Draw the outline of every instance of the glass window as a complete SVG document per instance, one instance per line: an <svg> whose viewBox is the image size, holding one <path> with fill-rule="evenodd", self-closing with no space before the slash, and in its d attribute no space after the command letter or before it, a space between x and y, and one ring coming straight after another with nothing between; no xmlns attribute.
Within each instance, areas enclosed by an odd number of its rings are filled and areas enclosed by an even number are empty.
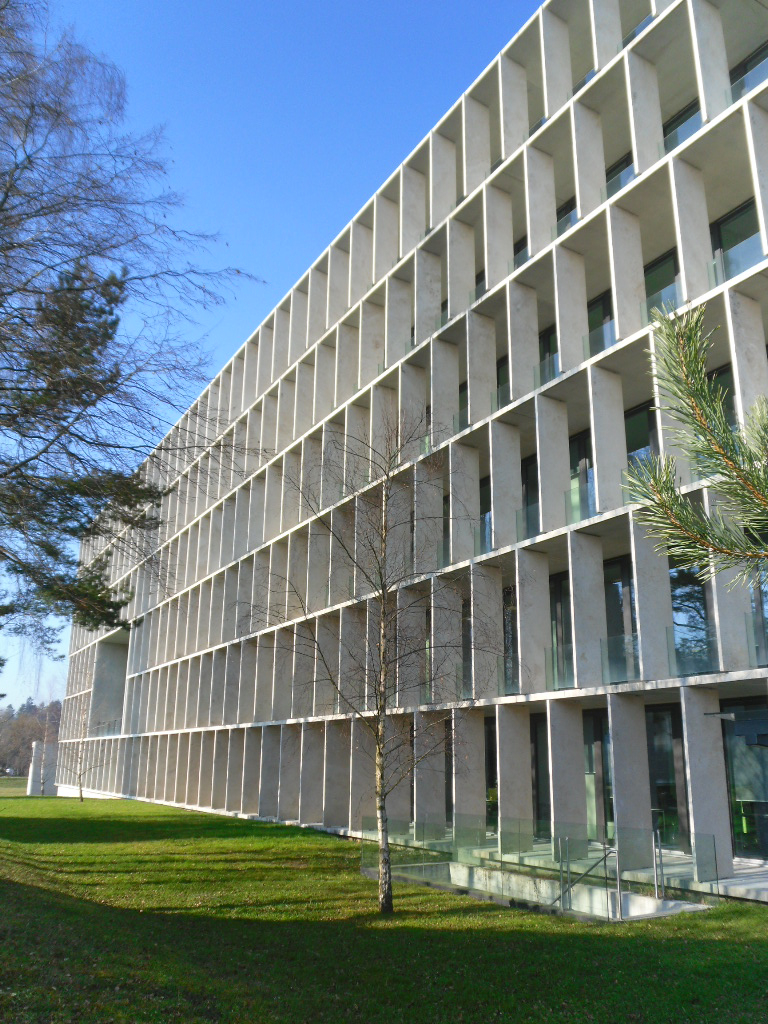
<svg viewBox="0 0 768 1024"><path fill-rule="evenodd" d="M613 319L612 295L610 290L609 290L596 297L589 302L587 307L588 321L588 327L590 332L600 327Z"/></svg>
<svg viewBox="0 0 768 1024"><path fill-rule="evenodd" d="M490 475L479 480L479 490L480 514L483 515L491 511L491 478Z"/></svg>
<svg viewBox="0 0 768 1024"><path fill-rule="evenodd" d="M531 759L536 838L549 838L551 834L551 817L549 755L547 720L546 714L531 714L530 721L531 747Z"/></svg>
<svg viewBox="0 0 768 1024"><path fill-rule="evenodd" d="M496 741L496 725L495 718L489 716L484 719L485 753L486 808L486 829L495 831L498 825L498 793L497 770Z"/></svg>
<svg viewBox="0 0 768 1024"><path fill-rule="evenodd" d="M667 137L693 118L700 112L700 105L697 98L688 104L665 122L663 126L663 135Z"/></svg>
<svg viewBox="0 0 768 1024"><path fill-rule="evenodd" d="M635 600L631 559L629 555L604 562L604 582L607 630L607 636L630 636L636 632Z"/></svg>
<svg viewBox="0 0 768 1024"><path fill-rule="evenodd" d="M739 80L768 58L768 41L763 43L746 58L730 70L730 80L732 84Z"/></svg>
<svg viewBox="0 0 768 1024"><path fill-rule="evenodd" d="M617 176L623 171L633 166L632 152L628 152L608 167L606 169L606 180L609 181Z"/></svg>
<svg viewBox="0 0 768 1024"><path fill-rule="evenodd" d="M653 828L659 830L662 843L684 850L690 850L684 751L682 732L682 719L679 705L668 708L650 707L646 709L646 731Z"/></svg>
<svg viewBox="0 0 768 1024"><path fill-rule="evenodd" d="M734 713L735 721L723 720L723 732L729 792L734 851L737 855L768 858L768 747L762 744L759 733L768 723L768 711L764 698L721 702L721 711Z"/></svg>
<svg viewBox="0 0 768 1024"><path fill-rule="evenodd" d="M542 362L549 357L557 353L557 339L556 326L552 324L539 333L539 357Z"/></svg>
<svg viewBox="0 0 768 1024"><path fill-rule="evenodd" d="M569 438L570 474L572 480L586 481L592 466L592 455L591 434L590 429L579 433Z"/></svg>
<svg viewBox="0 0 768 1024"><path fill-rule="evenodd" d="M677 253L676 249L672 249L655 260L645 266L644 271L646 295L651 296L661 291L675 281L679 271Z"/></svg>
<svg viewBox="0 0 768 1024"><path fill-rule="evenodd" d="M628 459L630 463L644 459L649 455L658 453L658 442L656 418L652 402L648 402L625 413L625 431Z"/></svg>
<svg viewBox="0 0 768 1024"><path fill-rule="evenodd" d="M729 250L749 238L759 233L759 226L754 198L747 201L712 223L710 227L713 253L719 250Z"/></svg>
<svg viewBox="0 0 768 1024"><path fill-rule="evenodd" d="M722 389L723 394L724 408L727 421L733 430L737 425L734 397L734 383L732 367L730 363L711 372L708 376L711 381Z"/></svg>
<svg viewBox="0 0 768 1024"><path fill-rule="evenodd" d="M576 197L574 195L556 208L556 220L559 221L573 212L576 208Z"/></svg>
<svg viewBox="0 0 768 1024"><path fill-rule="evenodd" d="M537 457L534 455L521 460L521 472L522 488L523 506L528 507L537 503L539 499L538 482L538 474Z"/></svg>
<svg viewBox="0 0 768 1024"><path fill-rule="evenodd" d="M509 361L506 355L497 360L496 368L497 388L502 388L510 383Z"/></svg>

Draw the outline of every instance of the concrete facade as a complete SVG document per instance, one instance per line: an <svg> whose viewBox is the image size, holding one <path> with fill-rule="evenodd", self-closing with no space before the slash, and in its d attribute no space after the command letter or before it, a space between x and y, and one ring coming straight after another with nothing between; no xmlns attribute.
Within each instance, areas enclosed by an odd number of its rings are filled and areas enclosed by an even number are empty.
<svg viewBox="0 0 768 1024"><path fill-rule="evenodd" d="M768 48L768 13L752 0L557 0L541 8L327 249L220 373L146 464L149 474L174 465L154 563L116 552L113 578L131 589L129 635L74 629L60 739L59 792L73 792L77 746L86 735L87 790L358 832L373 810L371 745L361 723L338 711L319 662L309 673L298 655L307 616L318 619L325 657L342 668L350 636L366 641L366 597L341 553L289 484L297 476L331 515L352 520L356 493L340 493L324 461L329 441L364 427L374 436L386 412L427 414L432 437L402 465L402 487L417 510L430 504L430 452L442 451L447 498L470 511L471 523L455 518L433 564L414 566L414 586L449 573L467 600L471 637L490 620L498 651L476 650L462 669L467 698L456 702L454 758L431 755L390 797L390 816L432 829L475 815L511 847L534 835L615 836L623 826L689 849L715 848L720 875L732 864L738 813L760 856L768 856L767 794L741 792L729 772L719 716L731 701L765 705L767 661L763 594L694 583L656 554L622 488L622 472L650 451L677 455L682 483L710 504L717 493L676 448L668 415L656 408L650 307L704 303L716 333L711 368L728 389L734 418L743 423L754 397L768 392ZM434 708L409 688L392 710L392 728L416 744ZM292 580L281 593L262 584L267 574ZM152 564L172 569L161 588Z"/></svg>

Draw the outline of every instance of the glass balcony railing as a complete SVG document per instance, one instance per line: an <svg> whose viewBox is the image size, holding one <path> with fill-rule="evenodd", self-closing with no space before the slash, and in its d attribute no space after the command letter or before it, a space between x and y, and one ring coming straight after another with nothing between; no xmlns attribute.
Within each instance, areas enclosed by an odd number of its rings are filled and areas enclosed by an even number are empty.
<svg viewBox="0 0 768 1024"><path fill-rule="evenodd" d="M571 94L574 95L580 91L586 84L594 78L596 74L596 70L593 68L588 71L574 86Z"/></svg>
<svg viewBox="0 0 768 1024"><path fill-rule="evenodd" d="M516 511L516 537L519 542L537 536L540 532L540 524L539 503L535 502L527 505Z"/></svg>
<svg viewBox="0 0 768 1024"><path fill-rule="evenodd" d="M548 691L575 688L575 680L572 644L565 644L558 646L545 648L545 665L546 687Z"/></svg>
<svg viewBox="0 0 768 1024"><path fill-rule="evenodd" d="M663 312L675 310L683 303L679 275L673 282L649 296L641 304L641 320L644 325L650 324L653 320L652 311L658 309Z"/></svg>
<svg viewBox="0 0 768 1024"><path fill-rule="evenodd" d="M438 543L436 553L436 565L439 570L449 565L451 561L450 554L450 540L448 537L444 537L442 541Z"/></svg>
<svg viewBox="0 0 768 1024"><path fill-rule="evenodd" d="M653 14L648 14L628 33L624 37L619 48L619 52L637 37L653 20Z"/></svg>
<svg viewBox="0 0 768 1024"><path fill-rule="evenodd" d="M468 407L461 407L458 412L453 414L453 433L456 434L466 429L469 425L469 412Z"/></svg>
<svg viewBox="0 0 768 1024"><path fill-rule="evenodd" d="M426 434L420 438L420 455L425 456L431 454L432 450L431 439L429 434Z"/></svg>
<svg viewBox="0 0 768 1024"><path fill-rule="evenodd" d="M617 340L615 322L614 320L609 320L583 336L583 347L585 360L607 349L615 344Z"/></svg>
<svg viewBox="0 0 768 1024"><path fill-rule="evenodd" d="M710 287L715 287L751 268L764 259L762 241L759 233L755 233L728 249L717 251L708 268L709 282Z"/></svg>
<svg viewBox="0 0 768 1024"><path fill-rule="evenodd" d="M715 629L697 623L688 625L675 624L666 628L670 676L690 676L706 674L719 671L718 645Z"/></svg>
<svg viewBox="0 0 768 1024"><path fill-rule="evenodd" d="M755 87L768 79L768 57L731 85L731 101L735 102L749 92Z"/></svg>
<svg viewBox="0 0 768 1024"><path fill-rule="evenodd" d="M633 180L637 176L633 165L631 165L609 179L601 190L601 199L605 201L617 193Z"/></svg>
<svg viewBox="0 0 768 1024"><path fill-rule="evenodd" d="M513 653L509 653L504 655L499 655L497 659L498 689L498 695L502 696L515 695L520 693L520 668L519 659L517 655Z"/></svg>
<svg viewBox="0 0 768 1024"><path fill-rule="evenodd" d="M702 126L703 122L701 112L698 111L689 118L678 127L665 136L660 147L660 156L670 153L680 145L694 135Z"/></svg>
<svg viewBox="0 0 768 1024"><path fill-rule="evenodd" d="M474 553L476 557L486 554L494 549L493 532L492 513L489 511L480 515L479 523L474 529Z"/></svg>
<svg viewBox="0 0 768 1024"><path fill-rule="evenodd" d="M469 291L468 300L468 304L471 305L485 294L487 290L485 283L481 283L471 290Z"/></svg>
<svg viewBox="0 0 768 1024"><path fill-rule="evenodd" d="M508 270L510 274L521 267L530 259L530 255L528 246L526 246L515 254L513 260L508 262Z"/></svg>
<svg viewBox="0 0 768 1024"><path fill-rule="evenodd" d="M763 615L753 611L746 614L746 628L750 668L768 667L768 632Z"/></svg>
<svg viewBox="0 0 768 1024"><path fill-rule="evenodd" d="M594 480L591 474L587 480L572 480L572 485L564 494L566 522L567 526L597 515L597 510L595 496Z"/></svg>
<svg viewBox="0 0 768 1024"><path fill-rule="evenodd" d="M491 408L492 412L496 412L507 405L512 401L511 390L511 386L509 381L498 386L496 390L491 393Z"/></svg>
<svg viewBox="0 0 768 1024"><path fill-rule="evenodd" d="M601 655L603 683L608 684L637 681L640 677L639 665L638 642L638 635L634 633L613 636L601 639Z"/></svg>
<svg viewBox="0 0 768 1024"><path fill-rule="evenodd" d="M434 324L434 330L438 331L447 323L449 319L449 315L447 309L442 311L435 317Z"/></svg>
<svg viewBox="0 0 768 1024"><path fill-rule="evenodd" d="M529 136L532 136L541 127L545 124L547 119L546 116L543 116L537 120L530 125L529 130Z"/></svg>
<svg viewBox="0 0 768 1024"><path fill-rule="evenodd" d="M553 241L568 230L579 221L578 211L574 209L569 212L559 219L553 227L551 236Z"/></svg>
<svg viewBox="0 0 768 1024"><path fill-rule="evenodd" d="M456 695L458 699L471 700L473 696L473 679L472 666L471 662L464 662L456 665Z"/></svg>
<svg viewBox="0 0 768 1024"><path fill-rule="evenodd" d="M556 352L548 356L534 367L534 388L538 388L550 382L560 375L560 364L559 353Z"/></svg>

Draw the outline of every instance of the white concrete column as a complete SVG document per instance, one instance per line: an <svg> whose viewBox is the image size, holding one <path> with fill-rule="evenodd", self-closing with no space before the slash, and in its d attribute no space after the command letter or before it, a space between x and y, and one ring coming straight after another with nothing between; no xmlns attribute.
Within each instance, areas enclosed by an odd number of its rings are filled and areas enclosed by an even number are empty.
<svg viewBox="0 0 768 1024"><path fill-rule="evenodd" d="M555 285L555 300L557 315L557 325L561 370L565 372L584 361L584 338L588 331L586 278L584 256L559 245L554 251Z"/></svg>
<svg viewBox="0 0 768 1024"><path fill-rule="evenodd" d="M526 208L528 227L528 248L532 257L552 242L552 229L555 223L556 206L553 161L551 156L537 149L533 146L528 146L524 151L526 191Z"/></svg>
<svg viewBox="0 0 768 1024"><path fill-rule="evenodd" d="M656 66L633 50L626 54L627 89L630 108L630 128L632 139L633 158L636 174L641 174L659 160L660 152L663 152L663 128Z"/></svg>
<svg viewBox="0 0 768 1024"><path fill-rule="evenodd" d="M768 394L768 359L766 355L766 340L760 304L754 299L734 290L725 291L727 326L734 380L734 400L739 422L743 423L757 398Z"/></svg>
<svg viewBox="0 0 768 1024"><path fill-rule="evenodd" d="M490 444L492 517L494 540L497 547L502 547L517 542L515 512L522 507L522 490L520 470L520 441L519 430L515 427L497 420L490 423Z"/></svg>
<svg viewBox="0 0 768 1024"><path fill-rule="evenodd" d="M273 720L278 721L290 718L292 714L292 693L294 654L294 630L289 628L278 630L274 635L274 667L273 696L271 716Z"/></svg>
<svg viewBox="0 0 768 1024"><path fill-rule="evenodd" d="M501 569L485 564L472 566L470 574L472 625L472 661L473 691L475 699L498 696L500 692L499 662L504 653L503 620L503 599Z"/></svg>
<svg viewBox="0 0 768 1024"><path fill-rule="evenodd" d="M583 688L603 685L600 640L606 637L607 632L604 587L602 539L588 534L575 531L568 534L569 563L571 582L571 593L574 657L573 661L577 687Z"/></svg>
<svg viewBox="0 0 768 1024"><path fill-rule="evenodd" d="M499 813L500 847L502 853L512 853L530 849L532 840L533 802L531 759L530 714L529 707L517 704L500 704L496 706L497 734L497 774Z"/></svg>
<svg viewBox="0 0 768 1024"><path fill-rule="evenodd" d="M639 217L615 205L608 208L608 222L612 293L617 338L625 338L644 327L642 311L646 300L641 235Z"/></svg>
<svg viewBox="0 0 768 1024"><path fill-rule="evenodd" d="M548 8L540 8L541 42L546 116L551 117L567 102L571 95L573 85L568 25Z"/></svg>
<svg viewBox="0 0 768 1024"><path fill-rule="evenodd" d="M229 736L228 731L224 729L219 729L214 734L212 788L211 807L217 810L224 810L226 803Z"/></svg>
<svg viewBox="0 0 768 1024"><path fill-rule="evenodd" d="M533 368L539 361L538 324L537 295L535 290L517 282L511 282L508 286L508 328L511 341L511 351L510 374L512 398L517 399L530 392L533 381Z"/></svg>
<svg viewBox="0 0 768 1024"><path fill-rule="evenodd" d="M373 277L373 228L356 220L350 226L349 292L348 300L350 305L355 304L370 287Z"/></svg>
<svg viewBox="0 0 768 1024"><path fill-rule="evenodd" d="M674 210L677 232L677 246L683 295L687 297L697 296L709 290L708 266L712 258L712 252L703 173L681 159L672 159L670 169Z"/></svg>
<svg viewBox="0 0 768 1024"><path fill-rule="evenodd" d="M255 720L260 722L271 720L273 688L274 654L275 634L262 634L258 642L256 674Z"/></svg>
<svg viewBox="0 0 768 1024"><path fill-rule="evenodd" d="M328 325L332 323L341 316L351 302L349 297L351 289L351 269L352 265L349 252L336 245L331 245L328 251ZM370 278L363 284L362 289L363 293L370 284ZM355 244L358 240L358 236L354 233L352 245L359 249Z"/></svg>
<svg viewBox="0 0 768 1024"><path fill-rule="evenodd" d="M731 93L729 70L721 17L719 9L707 0L687 0L691 21L694 61L703 120L710 121L730 105Z"/></svg>
<svg viewBox="0 0 768 1024"><path fill-rule="evenodd" d="M304 824L321 823L323 814L323 774L325 729L323 723L304 723L301 728L301 769L299 803L299 821Z"/></svg>
<svg viewBox="0 0 768 1024"><path fill-rule="evenodd" d="M404 164L401 170L400 211L401 223L400 229L402 249L403 253L409 252L418 242L424 232L426 224L427 192L427 183L424 175L412 167Z"/></svg>
<svg viewBox="0 0 768 1024"><path fill-rule="evenodd" d="M414 784L413 763L413 749L411 741L411 729L414 718L410 715L393 715L388 717L385 724L386 732L385 757L385 785L388 790L386 801L387 815L393 832L406 830L412 819L411 796L411 788Z"/></svg>
<svg viewBox="0 0 768 1024"><path fill-rule="evenodd" d="M417 712L414 716L414 817L417 838L427 840L444 838L446 821L445 758L446 713L427 713Z"/></svg>
<svg viewBox="0 0 768 1024"><path fill-rule="evenodd" d="M241 647L238 716L237 721L243 723L249 723L254 721L254 711L257 656L258 643L255 639L244 641Z"/></svg>
<svg viewBox="0 0 768 1024"><path fill-rule="evenodd" d="M294 821L298 819L299 813L299 798L301 743L301 726L295 725L282 725L280 739L280 766L278 796L278 818L283 821Z"/></svg>
<svg viewBox="0 0 768 1024"><path fill-rule="evenodd" d="M595 66L598 70L609 63L614 58L621 47L622 33L619 0L592 0L590 7L594 52L595 56Z"/></svg>
<svg viewBox="0 0 768 1024"><path fill-rule="evenodd" d="M431 674L432 694L430 703L443 703L456 700L460 695L462 664L462 612L463 596L461 590L443 577L435 577L433 584L431 622Z"/></svg>
<svg viewBox="0 0 768 1024"><path fill-rule="evenodd" d="M278 792L280 769L281 726L265 726L261 731L261 740L259 780L259 794L258 813L260 818L278 818Z"/></svg>
<svg viewBox="0 0 768 1024"><path fill-rule="evenodd" d="M551 644L550 629L549 569L547 555L542 552L522 548L517 555L517 584L520 687L523 693L546 691L545 663L544 651Z"/></svg>
<svg viewBox="0 0 768 1024"><path fill-rule="evenodd" d="M648 537L644 527L632 513L631 520L631 542L636 600L636 607L641 679L658 679L668 677L670 672L667 644L667 629L673 624L668 559L656 552L654 540Z"/></svg>
<svg viewBox="0 0 768 1024"><path fill-rule="evenodd" d="M754 102L744 107L747 130L747 140L754 185L754 191L762 240L763 251L768 250L768 113Z"/></svg>
<svg viewBox="0 0 768 1024"><path fill-rule="evenodd" d="M605 182L605 160L601 117L598 113L579 103L575 103L572 109L572 125L574 145L574 161L577 207L580 217L585 217L602 203L601 189Z"/></svg>
<svg viewBox="0 0 768 1024"><path fill-rule="evenodd" d="M475 250L474 227L456 219L450 219L448 223L448 263L448 313L450 318L467 308L469 292L475 287Z"/></svg>
<svg viewBox="0 0 768 1024"><path fill-rule="evenodd" d="M588 373L596 497L596 507L600 512L623 506L624 502L622 491L622 473L627 467L626 436L624 426L623 390L621 376L593 364Z"/></svg>
<svg viewBox="0 0 768 1024"><path fill-rule="evenodd" d="M462 830L485 832L486 818L485 741L484 711L463 711L455 709L453 713L453 786L454 826L458 833Z"/></svg>
<svg viewBox="0 0 768 1024"><path fill-rule="evenodd" d="M607 696L609 720L614 817L618 839L622 869L653 867L652 821L645 710L642 698L636 696L616 693Z"/></svg>
<svg viewBox="0 0 768 1024"><path fill-rule="evenodd" d="M455 562L472 558L474 554L474 529L479 520L479 451L475 448L455 443L450 445L450 507L451 561Z"/></svg>
<svg viewBox="0 0 768 1024"><path fill-rule="evenodd" d="M186 794L184 801L187 806L199 806L200 773L201 755L202 734L198 732L190 733L189 760ZM135 753L132 760L136 760Z"/></svg>
<svg viewBox="0 0 768 1024"><path fill-rule="evenodd" d="M242 814L259 815L260 769L261 761L261 729L248 727L245 731L244 746L242 796Z"/></svg>
<svg viewBox="0 0 768 1024"><path fill-rule="evenodd" d="M546 532L565 526L565 491L570 487L570 475L568 417L566 404L538 393L535 400L537 445L539 474L539 495L542 531Z"/></svg>
<svg viewBox="0 0 768 1024"><path fill-rule="evenodd" d="M431 177L430 202L431 214L430 223L433 227L440 223L454 207L457 195L455 144L436 130L430 134L431 162Z"/></svg>
<svg viewBox="0 0 768 1024"><path fill-rule="evenodd" d="M199 807L212 807L212 792L215 746L215 733L211 731L204 731L201 736L199 787L197 803Z"/></svg>
<svg viewBox="0 0 768 1024"><path fill-rule="evenodd" d="M173 801L177 804L186 804L190 759L190 733L184 732L179 734L177 770ZM117 788L119 793L125 794L125 789ZM118 776L118 787L120 787L120 776Z"/></svg>
<svg viewBox="0 0 768 1024"><path fill-rule="evenodd" d="M326 722L325 733L325 763L323 785L323 825L331 827L349 828L350 789L350 741L351 735L350 722L346 720L332 720Z"/></svg>
<svg viewBox="0 0 768 1024"><path fill-rule="evenodd" d="M434 332L435 320L440 313L442 280L442 268L440 256L419 248L415 253L415 340L417 345Z"/></svg>
<svg viewBox="0 0 768 1024"><path fill-rule="evenodd" d="M467 355L469 423L475 423L491 414L491 395L496 393L496 331L494 319L470 311L467 315Z"/></svg>
<svg viewBox="0 0 768 1024"><path fill-rule="evenodd" d="M374 199L374 281L380 280L389 270L398 256L399 210L397 203L381 194L377 194Z"/></svg>
<svg viewBox="0 0 768 1024"><path fill-rule="evenodd" d="M490 119L488 107L468 94L464 94L462 105L463 125L463 163L464 193L468 195L487 177L491 165L490 150Z"/></svg>
<svg viewBox="0 0 768 1024"><path fill-rule="evenodd" d="M358 718L354 718L351 725L350 803L349 826L354 831L361 831L376 814L375 793L375 745L374 738L369 728Z"/></svg>
<svg viewBox="0 0 768 1024"><path fill-rule="evenodd" d="M229 731L229 746L226 785L225 807L227 811L239 813L242 807L243 787L244 729L234 729Z"/></svg>
<svg viewBox="0 0 768 1024"><path fill-rule="evenodd" d="M551 799L552 831L557 856L557 838L568 839L571 859L587 855L587 828L586 787L584 763L584 745L582 711L580 704L571 699L553 699L548 702L548 726Z"/></svg>
<svg viewBox="0 0 768 1024"><path fill-rule="evenodd" d="M510 156L527 138L529 133L527 94L527 77L525 69L502 53L499 58L499 80L500 86L502 149L504 158Z"/></svg>
<svg viewBox="0 0 768 1024"><path fill-rule="evenodd" d="M749 643L751 635L748 631L747 620L751 618L751 604L750 587L734 582L737 573L729 569L714 575L709 585L711 589L714 615L718 636L719 664L721 671L732 671L748 669L750 665ZM708 488L705 492L705 509L710 515L714 513L719 503L717 493Z"/></svg>
<svg viewBox="0 0 768 1024"><path fill-rule="evenodd" d="M508 267L513 258L513 226L511 197L509 193L488 184L484 191L485 264L486 282L488 288L492 288L509 275Z"/></svg>
<svg viewBox="0 0 768 1024"><path fill-rule="evenodd" d="M733 858L727 784L721 721L717 715L721 709L716 689L683 686L680 690L686 770L695 876L697 881L710 881L714 879L712 851L713 837L717 863L717 877L727 877L733 874Z"/></svg>
<svg viewBox="0 0 768 1024"><path fill-rule="evenodd" d="M432 380L431 391L433 399L432 408L432 438L434 444L440 443L453 433L453 419L459 409L459 350L457 346L446 341L435 339L431 346L431 374Z"/></svg>

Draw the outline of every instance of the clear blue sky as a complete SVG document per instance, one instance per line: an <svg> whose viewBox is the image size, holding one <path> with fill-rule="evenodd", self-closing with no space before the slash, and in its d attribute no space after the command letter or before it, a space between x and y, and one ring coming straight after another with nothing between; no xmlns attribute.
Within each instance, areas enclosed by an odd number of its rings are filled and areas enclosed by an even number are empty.
<svg viewBox="0 0 768 1024"><path fill-rule="evenodd" d="M171 187L187 195L181 226L219 234L223 242L212 251L211 265L236 265L264 280L264 284L244 283L230 303L200 316L199 334L205 334L212 354L211 375L218 370L537 8L535 2L389 0L385 3L237 0L50 0L50 31L71 25L77 40L121 66L127 77L130 127L138 132L159 123L165 125ZM38 671L32 658L12 658L0 679L0 688L16 706L33 692ZM40 665L40 699L63 694L64 664Z"/></svg>

